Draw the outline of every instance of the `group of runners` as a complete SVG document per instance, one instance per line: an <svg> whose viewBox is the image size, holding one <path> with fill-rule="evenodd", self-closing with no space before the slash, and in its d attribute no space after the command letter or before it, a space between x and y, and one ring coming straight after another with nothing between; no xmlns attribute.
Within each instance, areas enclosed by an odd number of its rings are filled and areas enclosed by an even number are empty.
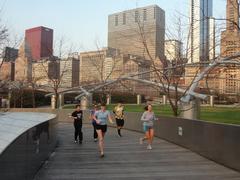
<svg viewBox="0 0 240 180"><path fill-rule="evenodd" d="M96 143L98 140L98 144L100 153L100 157L104 157L104 138L105 134L107 131L107 124L108 120L111 124L114 124L110 111L106 109L106 104L102 103L101 105L94 104L92 110L91 109L90 114L89 118L93 126L93 138ZM143 113L141 117L141 121L143 122L143 131L145 132L145 136L140 138L140 144L143 144L143 141L146 140L148 141L147 149L150 150L152 149L152 144L154 135L154 131L153 126L155 120L158 120L155 115L152 109L152 105L148 104L145 108L145 112ZM80 107L80 105L76 105L76 109L75 110L71 115L71 116L74 120L74 126L75 130L74 135L74 139L75 143L77 143L82 144L83 138L82 128L83 112ZM119 137L122 137L121 130L123 128L124 124L124 107L122 103L119 103L114 107L113 112L115 117L117 128L117 133Z"/></svg>

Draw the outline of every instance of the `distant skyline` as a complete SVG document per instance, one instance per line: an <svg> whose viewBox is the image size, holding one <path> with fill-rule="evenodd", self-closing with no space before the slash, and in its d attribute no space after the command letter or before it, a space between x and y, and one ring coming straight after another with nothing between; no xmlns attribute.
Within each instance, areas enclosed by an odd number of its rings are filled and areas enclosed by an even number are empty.
<svg viewBox="0 0 240 180"><path fill-rule="evenodd" d="M0 0L1 13L0 11L1 18L1 22L7 25L12 36L24 37L25 29L26 29L38 26L45 26L54 29L54 42L58 41L63 37L66 42L74 47L73 51L95 50L96 48L95 42L98 41L100 46L107 46L108 15L114 13L126 10L149 5L156 4L165 11L167 28L171 27L171 23L174 17L176 10L184 15L188 16L189 8L189 0L100 0L90 0L86 1L72 0L45 0L37 1L27 0L23 1L5 0ZM213 0L213 17L225 17L226 0Z"/></svg>

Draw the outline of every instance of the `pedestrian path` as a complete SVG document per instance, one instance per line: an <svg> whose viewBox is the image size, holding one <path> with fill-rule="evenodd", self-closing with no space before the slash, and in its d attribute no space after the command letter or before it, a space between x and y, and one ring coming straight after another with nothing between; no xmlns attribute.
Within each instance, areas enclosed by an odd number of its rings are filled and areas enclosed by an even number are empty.
<svg viewBox="0 0 240 180"><path fill-rule="evenodd" d="M83 129L84 139L83 145L73 143L73 125L69 123L60 123L58 130L59 138L60 142L52 156L49 160L41 169L35 178L35 180L74 180L91 179L114 180L119 179L130 180L150 180L154 179L159 180L240 180L240 173L220 165L186 149L158 138L154 138L153 150L146 150L146 144L140 145L139 143L139 139L143 134L131 131L123 130L123 137L121 138L117 136L116 128L109 128L105 139L105 158L99 158L97 143L93 141L93 133L91 125L84 125Z"/></svg>

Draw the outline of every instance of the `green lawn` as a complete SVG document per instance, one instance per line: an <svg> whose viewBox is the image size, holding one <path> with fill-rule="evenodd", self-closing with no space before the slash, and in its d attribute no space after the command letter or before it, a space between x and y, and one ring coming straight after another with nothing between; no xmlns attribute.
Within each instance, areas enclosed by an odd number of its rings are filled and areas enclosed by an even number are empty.
<svg viewBox="0 0 240 180"><path fill-rule="evenodd" d="M236 124L240 125L240 107L201 107L201 110L200 119L207 121L223 123L230 124ZM173 116L173 114L171 109L169 105L164 105L166 106L160 105L158 106L153 106L153 108L154 112L158 115L167 116ZM128 112L143 112L144 110L143 111L144 106L142 105L125 105L125 111ZM109 105L107 108L110 110L112 110L115 105ZM73 108L73 106L67 106L64 108Z"/></svg>
<svg viewBox="0 0 240 180"><path fill-rule="evenodd" d="M204 120L209 121L223 123L232 124L236 124L240 125L240 108L234 107L202 107L201 109L201 113L200 118Z"/></svg>

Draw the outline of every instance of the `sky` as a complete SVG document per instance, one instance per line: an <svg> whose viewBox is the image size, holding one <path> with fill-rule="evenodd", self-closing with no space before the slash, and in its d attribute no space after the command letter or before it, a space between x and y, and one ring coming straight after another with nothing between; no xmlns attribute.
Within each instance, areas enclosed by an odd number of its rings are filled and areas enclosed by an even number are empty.
<svg viewBox="0 0 240 180"><path fill-rule="evenodd" d="M178 12L187 16L188 12L189 0L20 0L0 0L0 4L1 10L0 15L2 23L6 24L12 37L23 38L25 30L26 29L38 26L45 26L54 29L54 42L57 44L62 38L66 44L67 43L74 47L73 51L96 50L96 41L102 47L107 46L107 31L108 15L117 12L138 7L155 4L165 10L166 20L166 26L171 27L174 15ZM225 17L226 0L213 0L213 17Z"/></svg>

